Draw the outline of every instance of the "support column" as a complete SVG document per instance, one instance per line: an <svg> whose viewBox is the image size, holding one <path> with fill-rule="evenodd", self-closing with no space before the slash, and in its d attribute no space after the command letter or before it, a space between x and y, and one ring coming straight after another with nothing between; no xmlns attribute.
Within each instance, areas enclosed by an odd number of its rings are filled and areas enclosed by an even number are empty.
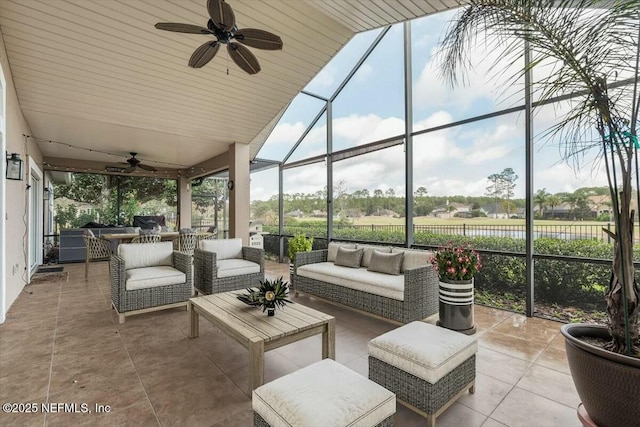
<svg viewBox="0 0 640 427"><path fill-rule="evenodd" d="M178 230L182 228L191 228L192 198L190 180L184 176L182 174L178 180L178 211L179 219L177 225Z"/></svg>
<svg viewBox="0 0 640 427"><path fill-rule="evenodd" d="M534 313L534 293L535 288L534 271L534 237L533 233L534 225L534 181L533 177L534 165L533 135L532 82L532 70L528 68L524 75L525 83L525 188L526 203L525 208L525 239L526 243L525 252L526 273L525 314L529 317L533 317ZM530 65L532 59L529 43L525 40L524 49L524 58L526 68Z"/></svg>
<svg viewBox="0 0 640 427"><path fill-rule="evenodd" d="M250 152L248 144L243 144L235 143L230 146L229 155L229 238L241 238L245 246L249 245L250 198Z"/></svg>

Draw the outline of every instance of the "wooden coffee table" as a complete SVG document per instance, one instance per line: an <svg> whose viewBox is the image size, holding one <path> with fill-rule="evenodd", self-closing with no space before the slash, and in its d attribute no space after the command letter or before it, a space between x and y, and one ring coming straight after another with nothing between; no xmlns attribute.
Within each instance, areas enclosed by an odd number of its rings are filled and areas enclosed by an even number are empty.
<svg viewBox="0 0 640 427"><path fill-rule="evenodd" d="M259 308L246 305L235 297L243 291L233 291L197 297L189 299L190 313L190 338L199 337L199 316L203 317L241 344L249 350L249 393L264 383L264 352L298 341L317 334L322 334L322 358L335 359L335 321L334 317L297 303L289 304L283 309L276 309L275 316L270 317Z"/></svg>

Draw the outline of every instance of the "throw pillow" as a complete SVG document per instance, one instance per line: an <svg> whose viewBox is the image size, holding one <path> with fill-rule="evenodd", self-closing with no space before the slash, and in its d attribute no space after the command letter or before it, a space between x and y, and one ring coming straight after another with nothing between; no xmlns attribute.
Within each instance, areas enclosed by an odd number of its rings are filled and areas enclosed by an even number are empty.
<svg viewBox="0 0 640 427"><path fill-rule="evenodd" d="M368 271L377 272L393 275L399 275L403 259L403 253L384 253L374 250L372 254Z"/></svg>
<svg viewBox="0 0 640 427"><path fill-rule="evenodd" d="M382 246L374 246L362 245L358 244L358 248L364 249L363 257L361 263L362 267L369 267L371 259L372 253L376 250L380 252L387 253L391 252L391 248Z"/></svg>
<svg viewBox="0 0 640 427"><path fill-rule="evenodd" d="M339 247L337 251L336 258L334 264L351 268L360 268L361 262L363 255L363 249L350 249Z"/></svg>
<svg viewBox="0 0 640 427"><path fill-rule="evenodd" d="M338 242L331 242L328 246L328 252L327 261L330 262L334 262L336 258L338 247L342 247L350 249L356 249L356 245L354 244L350 244Z"/></svg>

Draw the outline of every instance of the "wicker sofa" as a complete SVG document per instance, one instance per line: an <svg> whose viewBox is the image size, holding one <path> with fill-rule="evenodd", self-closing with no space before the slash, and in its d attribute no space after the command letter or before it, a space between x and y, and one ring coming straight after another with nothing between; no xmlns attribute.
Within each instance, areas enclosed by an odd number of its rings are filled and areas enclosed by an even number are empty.
<svg viewBox="0 0 640 427"><path fill-rule="evenodd" d="M159 242L157 243L122 244L118 246L118 254L112 254L110 262L110 271L112 304L119 316L119 322L124 323L126 316L152 311L180 306L187 306L187 301L192 295L192 262L191 255L173 250L172 242Z"/></svg>
<svg viewBox="0 0 640 427"><path fill-rule="evenodd" d="M392 248L380 246L359 245L331 242L327 250L320 250L296 253L292 281L295 290L310 294L402 323L407 323L425 318L438 312L438 276L429 261L431 253L427 251L406 250L402 248ZM403 253L402 266L397 276L376 272L370 264L373 250L390 254ZM340 247L349 250L363 248L362 264L356 268L337 265L336 258Z"/></svg>

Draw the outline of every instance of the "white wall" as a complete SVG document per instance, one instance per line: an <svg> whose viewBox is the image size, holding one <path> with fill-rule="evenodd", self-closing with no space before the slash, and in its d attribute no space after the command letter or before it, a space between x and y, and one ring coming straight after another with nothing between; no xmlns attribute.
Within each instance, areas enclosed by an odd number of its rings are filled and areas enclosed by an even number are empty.
<svg viewBox="0 0 640 427"><path fill-rule="evenodd" d="M6 312L25 286L28 275L27 269L29 251L28 220L28 196L26 187L30 162L35 162L42 171L43 167L42 154L31 138L27 143L22 135L31 135L31 130L21 110L16 93L7 57L4 41L0 32L0 65L6 85L6 150L10 153L18 153L23 160L23 181L6 180L4 172L1 178L4 182L4 192L2 196L4 204L1 218L4 222L4 247L2 251L2 255L4 262L4 276L0 286L2 303L0 309L0 323L4 321Z"/></svg>

